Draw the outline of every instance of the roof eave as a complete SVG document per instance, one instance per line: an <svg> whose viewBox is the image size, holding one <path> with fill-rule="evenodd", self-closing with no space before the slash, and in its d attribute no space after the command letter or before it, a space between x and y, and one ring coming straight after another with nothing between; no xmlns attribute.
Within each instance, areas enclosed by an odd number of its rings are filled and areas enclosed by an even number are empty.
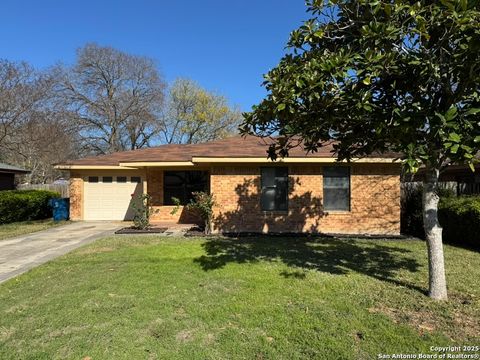
<svg viewBox="0 0 480 360"><path fill-rule="evenodd" d="M121 162L117 165L58 164L54 166L55 169L64 170L133 170L141 168L154 167L192 167L197 165L212 164L301 164L313 164L338 163L337 159L333 157L293 157L281 158L274 161L265 157L192 157L192 161L164 161L158 162L154 161L134 162ZM397 158L366 157L368 158L357 158L350 161L352 163L362 163L379 164L400 163ZM341 163L347 163L345 160Z"/></svg>
<svg viewBox="0 0 480 360"><path fill-rule="evenodd" d="M143 162L121 162L118 164L122 167L132 167L136 168L143 167L175 167L194 166L195 164L191 161L163 161L159 162L153 161L147 161Z"/></svg>
<svg viewBox="0 0 480 360"><path fill-rule="evenodd" d="M339 161L334 157L292 157L280 158L274 161L265 157L192 157L192 163L259 163L263 164L274 163L293 163L304 164L335 163ZM350 162L357 163L393 163L398 162L398 158L365 157L367 158L356 158L351 160ZM346 163L348 161L342 161Z"/></svg>
<svg viewBox="0 0 480 360"><path fill-rule="evenodd" d="M0 169L0 173L6 173L23 174L28 174L32 172L28 170L12 169Z"/></svg>
<svg viewBox="0 0 480 360"><path fill-rule="evenodd" d="M132 169L136 169L138 168L130 166L108 165L89 165L69 164L58 164L54 166L54 168L60 170L111 170Z"/></svg>

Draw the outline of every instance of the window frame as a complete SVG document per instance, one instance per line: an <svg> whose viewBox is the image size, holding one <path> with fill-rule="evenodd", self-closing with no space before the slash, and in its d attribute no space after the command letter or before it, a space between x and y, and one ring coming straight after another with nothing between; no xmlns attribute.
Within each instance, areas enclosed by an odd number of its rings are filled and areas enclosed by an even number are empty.
<svg viewBox="0 0 480 360"><path fill-rule="evenodd" d="M98 177L100 176L88 176L87 181L90 183L99 183L100 178Z"/></svg>
<svg viewBox="0 0 480 360"><path fill-rule="evenodd" d="M127 183L127 177L125 176L116 176L116 182L119 183ZM122 181L118 180L121 179L122 179Z"/></svg>
<svg viewBox="0 0 480 360"><path fill-rule="evenodd" d="M323 203L323 207L325 211L332 213L348 213L352 211L351 203L352 201L352 187L351 180L352 182L351 175L352 175L351 166L324 166L322 170ZM347 209L328 209L325 203L325 195L326 191L325 184L325 180L326 176L325 175L326 169L338 169L340 168L347 169L348 171L348 205ZM337 188L340 189L342 188Z"/></svg>
<svg viewBox="0 0 480 360"><path fill-rule="evenodd" d="M210 178L208 170L168 170L163 172L163 185L162 183L163 200L162 205L168 206L172 206L176 205L171 200L171 196L168 200L166 195L167 191L166 192L167 187L173 188L173 185L166 185L166 177L174 173L182 173L183 181L179 187L182 192L182 198L179 198L181 207L189 204L191 197L188 195L197 191L203 191L210 194ZM189 179L187 173L192 173L194 172L203 173L205 177L205 188L202 190L197 190L191 191L191 188L195 186L197 183L188 182Z"/></svg>
<svg viewBox="0 0 480 360"><path fill-rule="evenodd" d="M288 213L289 209L289 189L290 183L289 174L289 170L288 166L261 166L260 169L260 207L262 212L271 212L284 213ZM266 169L275 169L274 184L277 180L275 179L284 177L286 178L285 201L285 208L281 208L277 207L277 203L274 204L274 209L264 209L264 202L263 198L264 194L264 189L268 187L269 188L276 188L276 185L272 186L268 186L264 185L264 178L263 171ZM277 176L276 170L280 168L285 170L286 174L285 176Z"/></svg>
<svg viewBox="0 0 480 360"><path fill-rule="evenodd" d="M113 176L102 176L101 180L103 180L100 182L105 183L113 183ZM105 179L110 179L110 181L105 181Z"/></svg>

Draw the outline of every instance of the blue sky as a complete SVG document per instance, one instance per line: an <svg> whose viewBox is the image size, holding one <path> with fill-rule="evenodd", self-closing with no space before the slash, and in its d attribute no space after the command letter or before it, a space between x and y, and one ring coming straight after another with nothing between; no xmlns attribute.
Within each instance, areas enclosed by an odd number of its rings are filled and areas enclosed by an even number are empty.
<svg viewBox="0 0 480 360"><path fill-rule="evenodd" d="M261 87L262 75L275 65L284 53L284 49L289 33L308 17L303 0L247 0L231 1L209 0L158 0L116 0L31 0L27 1L3 0L0 16L0 57L15 61L24 60L39 68L44 68L59 62L69 64L74 62L76 49L89 41L111 46L131 53L154 58L166 80L170 81L177 77L190 77L206 88L226 95L232 103L237 104L244 110L248 110L265 95L265 90Z"/></svg>

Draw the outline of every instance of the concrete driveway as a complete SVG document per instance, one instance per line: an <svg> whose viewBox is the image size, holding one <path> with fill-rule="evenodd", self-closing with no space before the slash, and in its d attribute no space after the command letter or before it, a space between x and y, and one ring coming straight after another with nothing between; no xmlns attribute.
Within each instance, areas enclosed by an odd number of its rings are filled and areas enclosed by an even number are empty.
<svg viewBox="0 0 480 360"><path fill-rule="evenodd" d="M0 241L0 283L27 271L32 268L71 251L72 250L86 244L90 243L99 238L113 234L114 231L122 227L121 222L76 222L73 223L13 238Z"/></svg>

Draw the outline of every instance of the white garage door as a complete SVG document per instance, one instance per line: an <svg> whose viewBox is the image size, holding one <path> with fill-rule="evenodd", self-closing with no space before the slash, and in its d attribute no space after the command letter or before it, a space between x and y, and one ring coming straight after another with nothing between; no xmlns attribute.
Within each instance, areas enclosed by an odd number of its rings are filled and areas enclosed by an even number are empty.
<svg viewBox="0 0 480 360"><path fill-rule="evenodd" d="M132 182L129 176L126 182L118 182L116 176L111 177L107 176L105 177L91 177L84 182L84 220L132 220L134 215L131 207L132 199L132 194L138 195L142 193L142 182ZM118 179L123 181L126 179Z"/></svg>

